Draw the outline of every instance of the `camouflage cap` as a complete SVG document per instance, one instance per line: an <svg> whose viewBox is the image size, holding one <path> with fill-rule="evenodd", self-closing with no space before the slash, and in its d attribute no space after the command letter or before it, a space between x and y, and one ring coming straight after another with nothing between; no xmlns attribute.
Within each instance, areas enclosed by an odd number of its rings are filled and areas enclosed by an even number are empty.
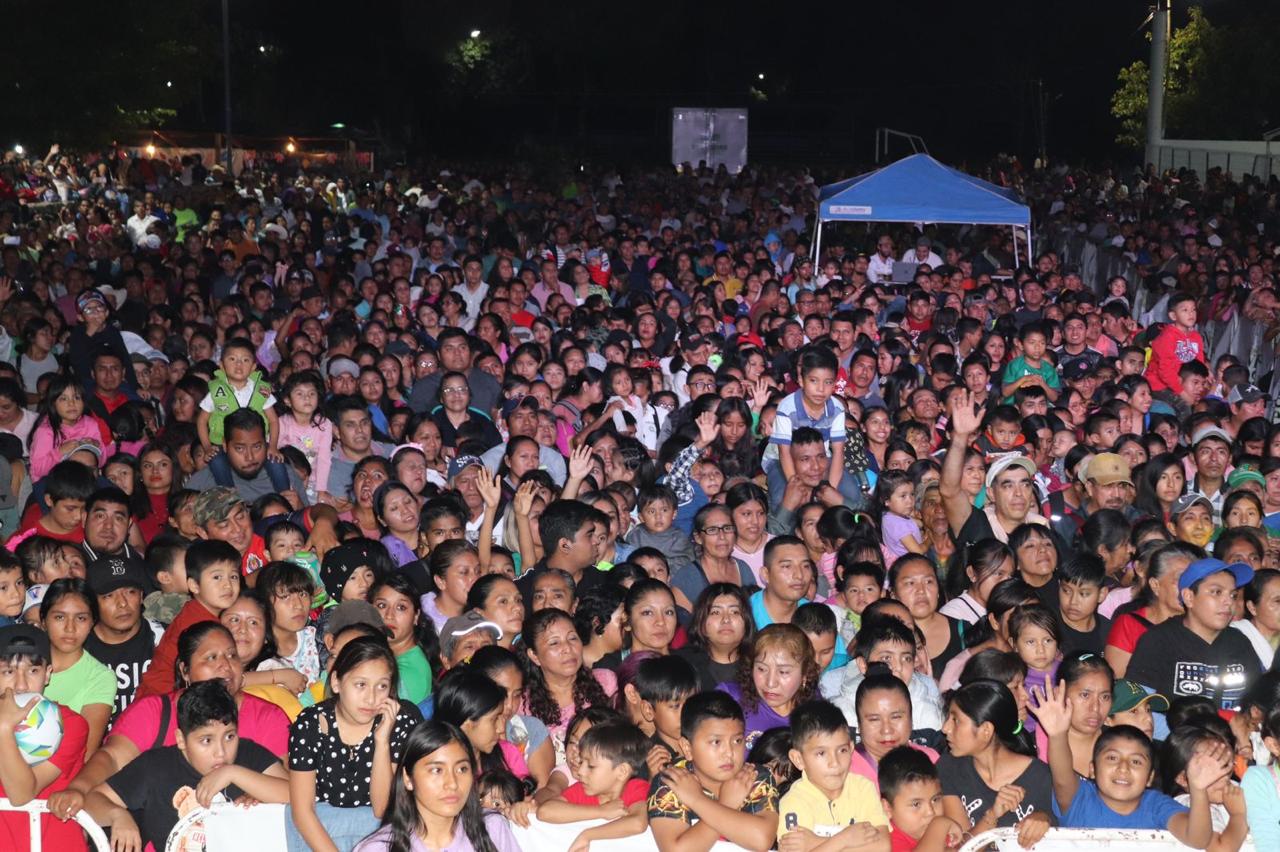
<svg viewBox="0 0 1280 852"><path fill-rule="evenodd" d="M234 507L244 501L235 489L227 487L215 487L199 494L196 498L193 505L193 522L198 526L204 527L211 521L225 521Z"/></svg>

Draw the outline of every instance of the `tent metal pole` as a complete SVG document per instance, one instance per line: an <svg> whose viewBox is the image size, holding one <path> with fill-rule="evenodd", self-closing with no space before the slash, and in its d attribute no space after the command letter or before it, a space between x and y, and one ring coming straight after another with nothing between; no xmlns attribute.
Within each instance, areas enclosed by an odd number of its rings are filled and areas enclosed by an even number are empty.
<svg viewBox="0 0 1280 852"><path fill-rule="evenodd" d="M1033 231L1029 220L1027 227L1027 234L1028 266L1034 269L1033 240Z"/></svg>
<svg viewBox="0 0 1280 852"><path fill-rule="evenodd" d="M813 262L816 268L820 268L821 262L821 245L822 221L819 214L816 220L812 256Z"/></svg>

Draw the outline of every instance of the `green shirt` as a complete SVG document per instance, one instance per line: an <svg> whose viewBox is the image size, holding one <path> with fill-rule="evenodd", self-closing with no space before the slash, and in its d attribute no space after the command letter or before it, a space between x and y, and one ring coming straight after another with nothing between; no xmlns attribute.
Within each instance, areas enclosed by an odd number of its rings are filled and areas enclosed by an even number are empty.
<svg viewBox="0 0 1280 852"><path fill-rule="evenodd" d="M1055 366L1046 358L1041 357L1039 367L1033 367L1028 364L1024 356L1019 356L1011 361L1005 369L1002 380L1002 385L1008 385L1028 375L1040 375L1049 387L1055 390L1061 390L1061 382ZM1003 399L1004 404L1014 404L1015 398L1012 394Z"/></svg>
<svg viewBox="0 0 1280 852"><path fill-rule="evenodd" d="M420 646L414 645L411 649L396 656L400 683L399 697L415 704L422 703L432 692L432 675L430 666Z"/></svg>
<svg viewBox="0 0 1280 852"><path fill-rule="evenodd" d="M117 685L115 674L105 665L85 651L79 660L68 669L53 674L44 694L46 698L68 707L79 714L86 705L98 704L114 705Z"/></svg>

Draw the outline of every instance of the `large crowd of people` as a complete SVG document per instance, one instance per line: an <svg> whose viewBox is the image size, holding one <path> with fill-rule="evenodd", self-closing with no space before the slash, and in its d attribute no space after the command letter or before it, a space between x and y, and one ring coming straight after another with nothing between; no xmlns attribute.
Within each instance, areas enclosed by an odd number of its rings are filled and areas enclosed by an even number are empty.
<svg viewBox="0 0 1280 852"><path fill-rule="evenodd" d="M983 174L1024 194L1046 239L1032 254L1005 229L925 225L831 227L811 254L818 181L805 170L535 169L451 164L357 175L332 164L260 161L233 178L194 155L168 160L118 152L73 154L52 146L44 159L7 153L0 169L0 793L16 805L46 799L45 848L86 849L80 812L107 829L116 852L168 849L216 802L285 802L289 850L515 852L529 823L583 823L568 850L650 832L660 852L706 852L718 841L778 852L930 852L1001 827L1030 849L1053 827L1162 829L1195 849L1280 848L1280 446L1268 359L1209 355L1215 324L1246 315L1269 347L1277 329L1277 184L1219 174L1029 169L1002 159ZM53 756L29 762L18 746L33 692L56 703L64 732ZM1052 235L1082 236L1132 272L1106 279L1065 262ZM0 847L28 849L28 816L1 812Z"/></svg>

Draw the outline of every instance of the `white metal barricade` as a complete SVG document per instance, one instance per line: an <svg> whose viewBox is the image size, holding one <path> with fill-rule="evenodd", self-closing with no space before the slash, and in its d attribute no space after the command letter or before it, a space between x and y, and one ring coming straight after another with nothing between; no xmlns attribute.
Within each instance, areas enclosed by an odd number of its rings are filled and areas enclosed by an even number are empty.
<svg viewBox="0 0 1280 852"><path fill-rule="evenodd" d="M43 800L34 800L24 805L15 805L6 798L0 798L0 811L25 812L28 816L30 831L30 849L34 852L43 851L42 816L48 814L47 802ZM87 813L81 810L74 819L85 832L98 852L110 852L110 843L103 829L97 825Z"/></svg>
<svg viewBox="0 0 1280 852"><path fill-rule="evenodd" d="M1078 852L1082 848L1111 850L1115 852L1184 852L1189 848L1181 844L1170 832L1149 830L1083 829L1051 828L1043 839L1033 847L1033 852ZM961 847L959 852L976 852L990 848L1003 852L1027 852L1018 845L1016 828L1001 828L975 836ZM1241 852L1260 852L1249 837L1241 848Z"/></svg>

